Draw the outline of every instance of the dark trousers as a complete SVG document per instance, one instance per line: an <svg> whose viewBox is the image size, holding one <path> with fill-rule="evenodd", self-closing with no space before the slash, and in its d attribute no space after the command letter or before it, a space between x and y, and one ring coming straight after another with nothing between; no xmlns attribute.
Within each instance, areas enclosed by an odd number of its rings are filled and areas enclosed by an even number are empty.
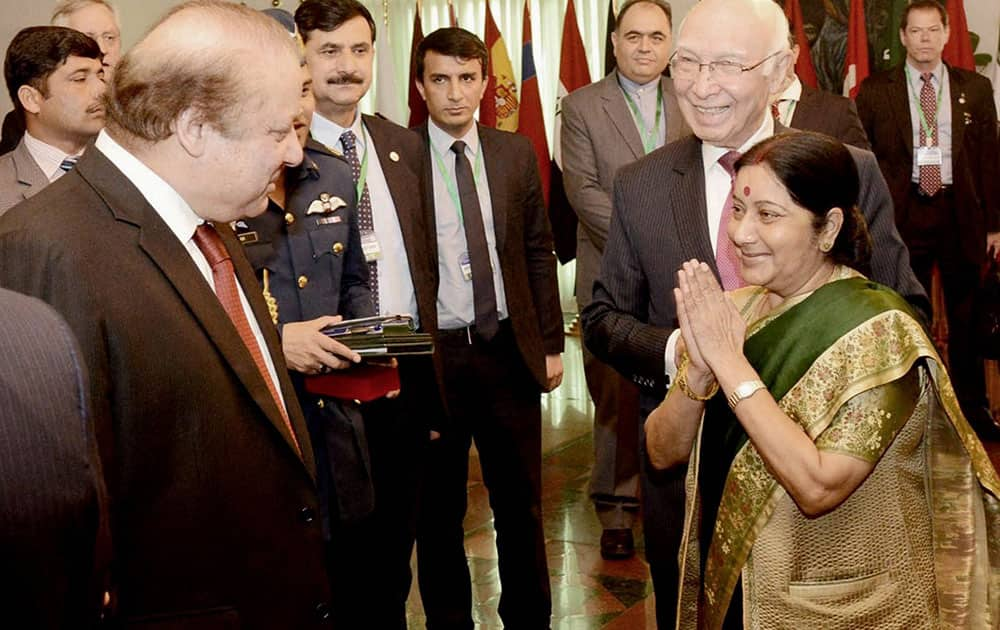
<svg viewBox="0 0 1000 630"><path fill-rule="evenodd" d="M979 283L980 265L986 245L984 236L980 252L965 252L961 250L954 205L954 198L950 190L943 191L931 198L918 194L915 184L911 192L906 226L901 226L901 233L910 251L911 265L918 279L930 296L932 268L936 262L939 268L948 325L948 352L949 370L962 410L974 424L982 419L983 410L987 407L983 361L977 349L971 324L976 292Z"/></svg>
<svg viewBox="0 0 1000 630"><path fill-rule="evenodd" d="M509 323L502 321L500 331L490 343L480 340L473 331L442 331L437 349L443 360L449 421L441 428L441 437L429 445L418 527L418 579L429 630L448 628L473 629L471 582L465 554L463 520L466 512L469 451L473 439L476 445L494 519L501 586L499 613L505 627L527 630L550 627L551 595L545 552L541 510L541 426L540 389L519 354Z"/></svg>
<svg viewBox="0 0 1000 630"><path fill-rule="evenodd" d="M656 620L658 628L673 628L675 624L679 579L678 554L683 533L685 502L685 490L684 486L687 467L682 465L666 471L661 471L652 467L646 454L645 433L640 426L639 434L640 470L642 497L642 511L645 552L656 597ZM642 425L651 411L662 399L643 393L640 398L640 416Z"/></svg>
<svg viewBox="0 0 1000 630"><path fill-rule="evenodd" d="M431 422L438 420L442 413L432 363L429 357L402 357L399 364L401 389L398 399L379 399L361 406L369 452L374 498L374 512L359 521L334 523L329 560L333 585L334 621L337 628L371 628L381 630L406 629L406 603L412 580L410 562L416 534L419 493Z"/></svg>

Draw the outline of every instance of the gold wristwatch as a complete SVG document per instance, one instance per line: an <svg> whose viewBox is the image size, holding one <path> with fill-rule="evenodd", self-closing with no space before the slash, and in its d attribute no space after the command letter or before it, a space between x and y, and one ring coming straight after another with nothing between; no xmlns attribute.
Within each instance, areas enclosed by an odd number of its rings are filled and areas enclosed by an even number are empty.
<svg viewBox="0 0 1000 630"><path fill-rule="evenodd" d="M727 401L731 409L735 409L736 405L743 400L750 397L759 390L766 389L766 385L760 380L748 380L740 383L734 388L731 394L727 397Z"/></svg>

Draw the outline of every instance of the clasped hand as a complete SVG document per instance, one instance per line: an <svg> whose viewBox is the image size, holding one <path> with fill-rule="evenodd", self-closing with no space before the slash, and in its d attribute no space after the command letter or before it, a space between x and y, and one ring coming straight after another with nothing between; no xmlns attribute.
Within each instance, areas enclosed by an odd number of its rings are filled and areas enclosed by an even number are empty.
<svg viewBox="0 0 1000 630"><path fill-rule="evenodd" d="M733 303L725 294L708 265L693 259L684 263L677 273L678 285L674 290L679 322L684 348L689 356L688 378L694 380L704 378L708 373L717 374L720 367L741 356L746 328L746 324Z"/></svg>

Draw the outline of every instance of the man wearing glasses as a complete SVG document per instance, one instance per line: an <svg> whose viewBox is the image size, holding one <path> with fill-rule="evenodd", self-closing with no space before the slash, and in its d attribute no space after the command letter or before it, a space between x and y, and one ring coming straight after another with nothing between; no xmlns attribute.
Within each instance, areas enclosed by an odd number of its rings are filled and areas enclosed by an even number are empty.
<svg viewBox="0 0 1000 630"><path fill-rule="evenodd" d="M641 386L640 415L643 420L662 399L676 367L678 333L674 299L675 273L682 263L694 257L710 264L727 290L742 286L734 249L725 232L731 208L732 165L740 154L762 139L787 129L775 123L768 105L779 94L790 59L787 20L774 0L703 0L692 9L682 25L670 64L679 107L693 134L670 144L619 170L614 188L611 226L592 302L583 312L584 338L589 350ZM643 456L641 473L646 554L657 598L657 626L665 629L674 625L677 584L677 559L684 509L684 470L653 471ZM909 266L909 255L895 228L890 197L872 153L850 147L863 181L858 202L867 219L874 243L871 277L893 288L928 312L927 297ZM640 450L644 452L644 434L640 431Z"/></svg>

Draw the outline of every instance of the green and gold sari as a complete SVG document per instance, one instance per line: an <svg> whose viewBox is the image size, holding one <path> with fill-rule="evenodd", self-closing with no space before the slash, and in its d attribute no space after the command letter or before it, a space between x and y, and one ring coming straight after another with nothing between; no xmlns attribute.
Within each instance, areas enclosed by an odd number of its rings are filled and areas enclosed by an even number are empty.
<svg viewBox="0 0 1000 630"><path fill-rule="evenodd" d="M995 628L1000 615L1000 481L982 446L963 416L937 353L907 303L894 292L841 267L830 282L808 295L788 302L748 326L744 353L784 412L801 426L821 451L847 454L875 464L871 474L842 504L824 516L807 519L773 477L720 395L708 403L689 464L685 534L680 553L681 575L678 628L722 629L733 598L745 628ZM767 294L765 288L748 287L732 294L745 316L757 311Z"/></svg>

